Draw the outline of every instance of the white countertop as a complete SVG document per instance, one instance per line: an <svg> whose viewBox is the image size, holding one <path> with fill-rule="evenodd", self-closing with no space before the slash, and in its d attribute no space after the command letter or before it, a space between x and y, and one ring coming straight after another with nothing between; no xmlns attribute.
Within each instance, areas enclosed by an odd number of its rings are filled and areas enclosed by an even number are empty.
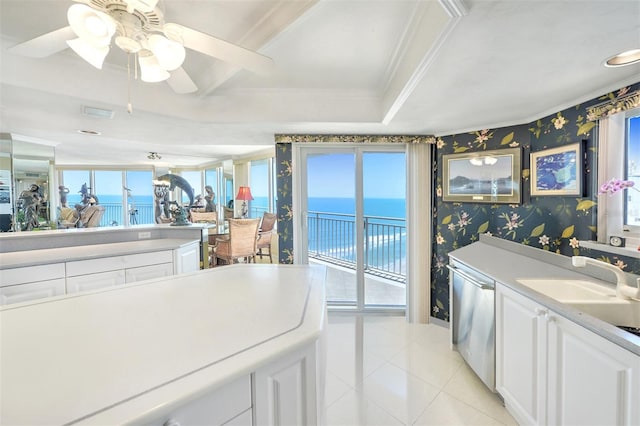
<svg viewBox="0 0 640 426"><path fill-rule="evenodd" d="M91 424L117 424L133 421L154 408L176 403L178 396L191 398L208 387L220 385L249 372L287 349L318 338L325 320L324 267L284 265L233 265L189 274L147 281L103 291L64 296L39 302L7 306L0 310L0 386L1 391L0 424L64 424L77 422Z"/></svg>
<svg viewBox="0 0 640 426"><path fill-rule="evenodd" d="M556 263L571 262L569 257L563 256L492 237L493 238L481 238L481 241L466 246L449 253L450 257L479 271L496 281L501 283L528 297L626 349L640 356L640 337L635 336L599 319L583 313L572 307L539 293L524 285L517 282L522 279L579 279L614 286L614 285L577 272L574 268L568 269L557 265ZM517 253L522 250L527 253Z"/></svg>
<svg viewBox="0 0 640 426"><path fill-rule="evenodd" d="M0 253L0 270L21 267L72 261L83 260L133 254L176 249L192 243L198 243L198 240L180 239L155 239L151 240L145 240L115 243L99 244L43 249L10 252L6 253Z"/></svg>

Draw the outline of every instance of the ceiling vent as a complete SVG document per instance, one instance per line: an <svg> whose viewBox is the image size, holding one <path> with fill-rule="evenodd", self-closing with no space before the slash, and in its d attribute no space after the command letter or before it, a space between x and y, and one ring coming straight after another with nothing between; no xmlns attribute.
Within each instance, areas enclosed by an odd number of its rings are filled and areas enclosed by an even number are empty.
<svg viewBox="0 0 640 426"><path fill-rule="evenodd" d="M82 111L83 115L94 118L105 119L112 119L114 116L114 111L92 107L87 106L83 106Z"/></svg>

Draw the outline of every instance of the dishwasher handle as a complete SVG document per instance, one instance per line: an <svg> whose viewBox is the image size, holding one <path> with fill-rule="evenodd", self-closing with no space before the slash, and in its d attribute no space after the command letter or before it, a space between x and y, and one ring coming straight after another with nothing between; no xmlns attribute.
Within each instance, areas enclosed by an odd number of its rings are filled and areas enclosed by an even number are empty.
<svg viewBox="0 0 640 426"><path fill-rule="evenodd" d="M456 268L450 265L445 266L452 272L461 276L466 279L469 283L483 290L495 290L494 284L485 283L472 276L458 268Z"/></svg>

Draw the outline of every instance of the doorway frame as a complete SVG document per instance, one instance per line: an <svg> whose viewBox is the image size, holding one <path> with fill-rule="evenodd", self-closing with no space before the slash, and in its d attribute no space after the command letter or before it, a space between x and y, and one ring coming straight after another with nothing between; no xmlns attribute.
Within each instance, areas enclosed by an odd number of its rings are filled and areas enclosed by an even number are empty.
<svg viewBox="0 0 640 426"><path fill-rule="evenodd" d="M356 222L360 224L363 220L363 196L362 155L366 152L401 152L405 154L406 189L405 196L406 203L405 216L407 227L407 275L405 291L405 306L365 306L364 301L364 272L362 263L358 262L356 273L357 287L357 295L356 306L330 306L331 310L345 311L359 313L369 313L404 314L410 321L412 317L419 317L410 313L413 309L411 302L412 294L424 294L424 291L415 291L412 287L419 284L414 282L411 278L412 263L409 249L415 242L416 238L411 238L412 232L410 226L410 208L409 195L413 189L408 179L415 174L410 172L411 162L409 158L411 151L409 144L381 144L321 143L292 143L292 164L294 178L292 182L292 203L293 211L298 213L293 215L293 258L295 264L307 264L309 260L305 248L307 242L307 220L303 196L306 192L307 185L305 167L303 160L306 155L318 153L353 153L356 159L355 174ZM356 238L361 242L364 237L364 230L356 226ZM363 245L358 245L358 258L362 260L363 252ZM421 283L430 290L430 283ZM425 319L424 312L418 314ZM423 265L425 261L417 263Z"/></svg>

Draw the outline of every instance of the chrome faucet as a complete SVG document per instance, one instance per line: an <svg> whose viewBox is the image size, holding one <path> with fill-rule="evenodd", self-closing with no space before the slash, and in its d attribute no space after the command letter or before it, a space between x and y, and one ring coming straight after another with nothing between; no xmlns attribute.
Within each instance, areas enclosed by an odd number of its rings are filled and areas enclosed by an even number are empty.
<svg viewBox="0 0 640 426"><path fill-rule="evenodd" d="M636 299L640 299L640 278L638 278L636 283L637 287L630 286L626 282L626 277L624 272L619 268L613 265L603 261L583 256L572 256L572 265L575 267L584 267L588 264L606 269L614 273L616 277L616 297L624 299L628 299L632 298Z"/></svg>

